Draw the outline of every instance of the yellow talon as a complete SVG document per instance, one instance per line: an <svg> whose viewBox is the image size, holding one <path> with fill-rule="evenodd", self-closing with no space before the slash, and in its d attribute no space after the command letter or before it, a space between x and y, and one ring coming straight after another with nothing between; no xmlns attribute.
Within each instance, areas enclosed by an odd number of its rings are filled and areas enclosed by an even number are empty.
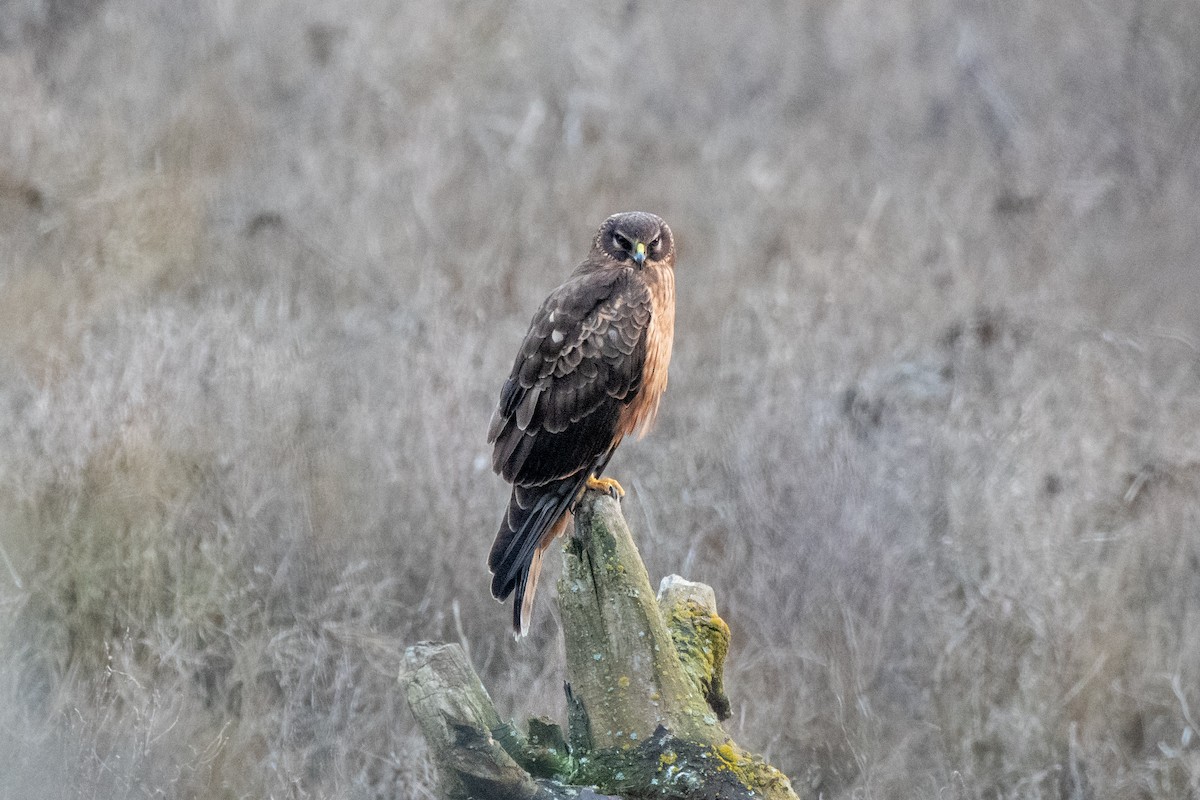
<svg viewBox="0 0 1200 800"><path fill-rule="evenodd" d="M616 499L624 498L625 492L624 488L613 478L589 476L586 485L588 489L604 492Z"/></svg>

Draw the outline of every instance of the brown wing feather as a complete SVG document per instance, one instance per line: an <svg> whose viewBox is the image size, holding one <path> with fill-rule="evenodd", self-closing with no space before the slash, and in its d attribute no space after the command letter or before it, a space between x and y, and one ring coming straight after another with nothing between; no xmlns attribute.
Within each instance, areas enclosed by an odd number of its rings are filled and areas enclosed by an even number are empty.
<svg viewBox="0 0 1200 800"><path fill-rule="evenodd" d="M594 459L612 446L622 408L632 400L639 388L646 349L645 341L651 315L651 295L644 282L636 279L630 267L578 274L551 295L534 316L511 373L501 392L500 401L489 427L489 442L494 445L493 468L512 484L533 486L564 478L590 466Z"/></svg>

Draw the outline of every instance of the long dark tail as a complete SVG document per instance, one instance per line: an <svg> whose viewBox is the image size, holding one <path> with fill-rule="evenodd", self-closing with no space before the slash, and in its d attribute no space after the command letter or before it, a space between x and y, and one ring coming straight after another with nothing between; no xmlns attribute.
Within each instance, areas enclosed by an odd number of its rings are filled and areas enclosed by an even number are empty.
<svg viewBox="0 0 1200 800"><path fill-rule="evenodd" d="M516 636L523 636L527 629L541 564L541 554L554 538L561 533L567 512L581 490L590 472L585 469L579 473L541 486L531 487L514 486L507 512L494 541L488 563L493 576L491 591L496 599L502 601L515 592L513 615L513 628Z"/></svg>

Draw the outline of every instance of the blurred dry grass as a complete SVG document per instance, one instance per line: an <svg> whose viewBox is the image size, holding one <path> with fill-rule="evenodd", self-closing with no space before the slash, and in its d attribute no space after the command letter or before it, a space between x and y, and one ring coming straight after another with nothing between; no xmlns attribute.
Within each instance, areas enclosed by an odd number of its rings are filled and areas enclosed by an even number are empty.
<svg viewBox="0 0 1200 800"><path fill-rule="evenodd" d="M1142 3L640 3L530 6L503 2L306 4L8 0L0 4L0 365L0 797L431 797L432 774L393 684L399 651L418 638L464 639L501 708L515 714L557 712L561 666L551 604L543 599L533 637L515 645L486 589L485 557L506 490L487 470L483 428L531 309L581 256L596 223L616 209L647 208L669 219L680 241L679 316L672 382L656 434L624 449L613 465L652 575L675 571L714 584L734 632L732 732L825 798L1179 798L1200 796L1200 225L1200 18L1187 0Z"/></svg>

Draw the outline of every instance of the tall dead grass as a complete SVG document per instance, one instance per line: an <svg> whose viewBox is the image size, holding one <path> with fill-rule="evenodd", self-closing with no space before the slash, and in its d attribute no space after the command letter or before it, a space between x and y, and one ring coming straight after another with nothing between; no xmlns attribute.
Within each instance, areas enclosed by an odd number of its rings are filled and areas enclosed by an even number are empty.
<svg viewBox="0 0 1200 800"><path fill-rule="evenodd" d="M670 220L680 242L679 311L671 387L655 434L623 448L612 469L631 491L624 505L652 574L676 571L713 584L735 635L729 670L734 733L820 797L1177 798L1200 794L1200 502L1200 373L1197 353L1200 25L1188 2L1061 4L755 3L514 6L504 3L199 4L109 2L11 5L0 17L0 742L0 797L430 797L434 777L394 685L400 651L419 638L463 641L501 707L514 715L560 712L561 659L551 603L541 603L531 638L514 644L487 590L486 553L506 491L489 470L483 428L531 309L583 253L595 224L616 209L649 208Z"/></svg>

